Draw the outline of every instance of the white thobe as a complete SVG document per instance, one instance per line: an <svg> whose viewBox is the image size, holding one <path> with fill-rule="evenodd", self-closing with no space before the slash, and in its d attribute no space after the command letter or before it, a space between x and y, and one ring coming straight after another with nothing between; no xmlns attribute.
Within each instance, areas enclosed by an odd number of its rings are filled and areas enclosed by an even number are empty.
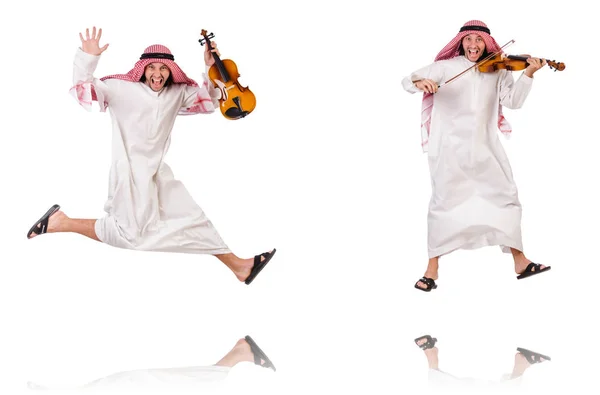
<svg viewBox="0 0 600 395"><path fill-rule="evenodd" d="M34 390L57 391L67 391L71 393L136 393L141 392L152 393L160 391L166 394L174 391L179 394L183 391L193 393L203 393L210 388L218 388L227 377L231 369L230 367L214 366L203 366L179 368L155 369L144 369L121 372L96 380L80 387L66 389L50 388L31 382L29 384L29 388Z"/></svg>
<svg viewBox="0 0 600 395"><path fill-rule="evenodd" d="M510 71L503 70L485 74L473 68L461 77L442 87L435 93L431 118L428 153L428 157L432 186L432 195L429 206L428 219L428 253L430 258L441 256L457 249L472 249L499 244L504 252L510 252L510 246L522 252L521 227L521 206L509 162L499 137L498 128L498 104L511 109L521 108L531 88L532 79L524 74L515 82ZM462 55L451 59L436 62L413 73L402 81L404 89L411 93L421 92L412 81L428 78L441 84L474 64Z"/></svg>
<svg viewBox="0 0 600 395"><path fill-rule="evenodd" d="M460 378L436 369L429 369L428 374L428 382L432 389L438 389L446 391L457 391L454 393L465 393L469 392L480 393L483 391L510 389L514 389L520 386L523 380L521 376L514 378L509 374L505 374L497 381L473 378Z"/></svg>
<svg viewBox="0 0 600 395"><path fill-rule="evenodd" d="M112 79L101 81L93 76L100 57L87 54L78 48L74 62L74 84L84 91L94 89L101 109L108 108L112 119L112 163L110 172L108 198L105 204L106 217L96 220L95 231L101 241L120 248L172 252L219 254L230 252L213 225L193 199L180 181L176 180L169 166L163 160L169 148L171 133L176 117L181 110L192 107L199 108L197 97L210 95L205 86L192 87L185 84L171 84L157 93L144 83ZM213 102L208 102L201 112L213 112L219 101L211 95ZM80 103L90 109L91 101L84 100L83 95L78 95Z"/></svg>

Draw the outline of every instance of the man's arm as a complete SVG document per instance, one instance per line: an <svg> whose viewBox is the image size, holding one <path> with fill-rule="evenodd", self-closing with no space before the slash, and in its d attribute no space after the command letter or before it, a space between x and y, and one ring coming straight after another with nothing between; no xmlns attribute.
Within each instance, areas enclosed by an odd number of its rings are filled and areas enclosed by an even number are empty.
<svg viewBox="0 0 600 395"><path fill-rule="evenodd" d="M89 29L86 29L86 38L80 32L79 34L82 45L77 50L73 65L73 86L70 91L71 93L81 105L89 111L91 111L91 105L93 100L97 100L101 111L105 111L108 101L108 89L106 84L95 78L93 74L97 66L101 54L107 49L109 44L99 47L99 41L103 32L100 28L97 34L95 26L90 37Z"/></svg>

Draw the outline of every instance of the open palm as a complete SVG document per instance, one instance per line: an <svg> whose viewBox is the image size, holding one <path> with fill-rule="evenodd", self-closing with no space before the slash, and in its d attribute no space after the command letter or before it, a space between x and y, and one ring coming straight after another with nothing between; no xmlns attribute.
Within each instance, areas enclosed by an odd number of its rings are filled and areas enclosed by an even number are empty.
<svg viewBox="0 0 600 395"><path fill-rule="evenodd" d="M90 28L86 29L85 40L81 32L79 34L82 44L82 50L87 53L93 55L99 55L103 53L107 49L109 44L107 44L100 48L99 42L102 35L102 31L101 27L97 32L94 25L92 32L91 37L89 29Z"/></svg>

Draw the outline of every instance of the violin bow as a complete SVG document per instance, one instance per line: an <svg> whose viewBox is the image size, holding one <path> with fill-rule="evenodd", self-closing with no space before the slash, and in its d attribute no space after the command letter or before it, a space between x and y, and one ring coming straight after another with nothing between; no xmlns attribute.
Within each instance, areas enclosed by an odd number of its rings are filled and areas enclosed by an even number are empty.
<svg viewBox="0 0 600 395"><path fill-rule="evenodd" d="M488 60L501 53L504 48L514 43L515 41L516 40L511 40L501 47L499 51L490 54L472 66L460 73L446 81L438 85L438 88L443 86L449 83L458 78L473 68L478 66Z"/></svg>

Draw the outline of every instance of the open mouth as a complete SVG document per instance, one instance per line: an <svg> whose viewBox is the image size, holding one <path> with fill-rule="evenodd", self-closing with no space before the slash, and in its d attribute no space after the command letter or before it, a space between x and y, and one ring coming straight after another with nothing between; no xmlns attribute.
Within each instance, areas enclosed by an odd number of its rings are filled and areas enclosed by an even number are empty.
<svg viewBox="0 0 600 395"><path fill-rule="evenodd" d="M470 57L474 57L479 56L480 52L479 49L470 49L469 48L468 53Z"/></svg>
<svg viewBox="0 0 600 395"><path fill-rule="evenodd" d="M158 78L153 78L155 77L151 78L151 86L154 88L160 88L162 85L164 80L162 77Z"/></svg>

